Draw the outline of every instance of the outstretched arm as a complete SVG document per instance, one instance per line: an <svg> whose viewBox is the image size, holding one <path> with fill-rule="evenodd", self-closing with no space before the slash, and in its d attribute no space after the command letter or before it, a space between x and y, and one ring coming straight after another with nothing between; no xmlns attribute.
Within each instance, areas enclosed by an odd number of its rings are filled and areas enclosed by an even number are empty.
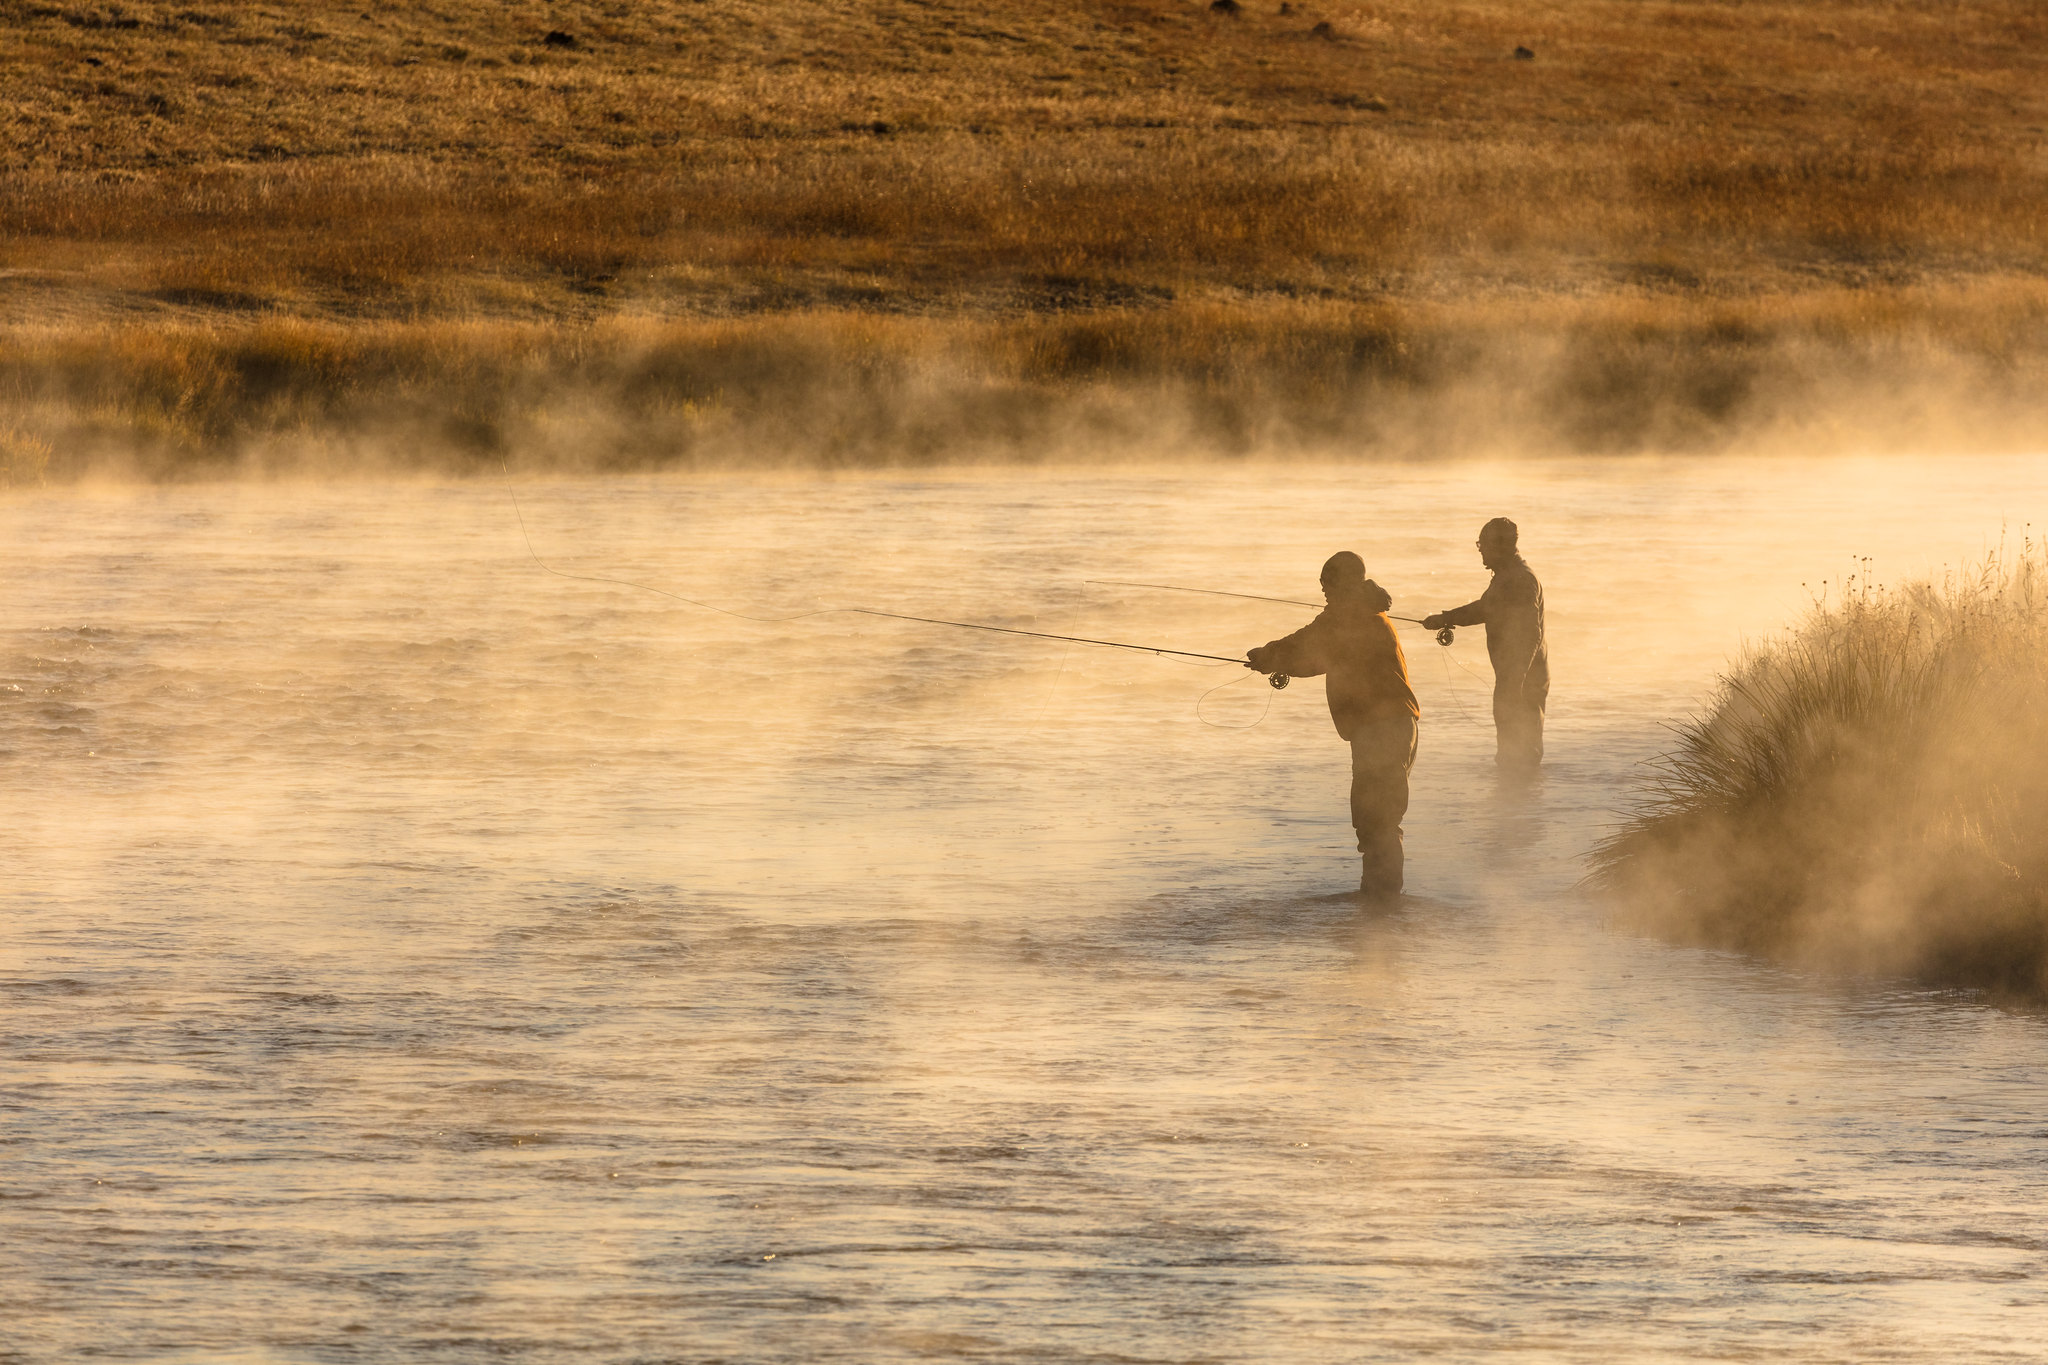
<svg viewBox="0 0 2048 1365"><path fill-rule="evenodd" d="M1248 666L1262 673L1302 677L1317 676L1328 670L1323 645L1323 617L1319 615L1315 620L1290 635L1253 649L1247 655Z"/></svg>
<svg viewBox="0 0 2048 1365"><path fill-rule="evenodd" d="M1448 626L1466 626L1486 623L1488 618L1484 597L1465 605L1426 617L1422 623L1425 628L1435 630Z"/></svg>

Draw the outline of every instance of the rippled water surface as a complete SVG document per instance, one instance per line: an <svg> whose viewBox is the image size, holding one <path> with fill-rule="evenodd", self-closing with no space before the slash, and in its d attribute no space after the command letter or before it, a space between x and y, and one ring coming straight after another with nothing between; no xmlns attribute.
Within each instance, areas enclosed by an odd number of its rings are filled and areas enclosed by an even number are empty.
<svg viewBox="0 0 2048 1365"><path fill-rule="evenodd" d="M1528 803L1494 789L1482 641L1405 634L1426 713L1401 907L1361 913L1344 803L1347 763L1312 679L1276 694L1242 670L842 614L762 625L536 566L504 483L12 494L0 506L0 1362L188 1361L1587 1360L2038 1360L2048 1348L2048 1024L1955 994L1816 977L1616 934L1572 887L1633 773L1741 643L1777 630L1864 554L1881 580L1967 562L2048 509L2048 459L1779 465L1734 461L521 483L519 509L544 560L770 616L847 603L1232 655L1300 624L1296 609L1089 584L1112 577L1311 597L1322 558L1349 545L1413 616L1477 595L1476 526L1508 512L1548 590L1555 682L1547 779Z"/></svg>

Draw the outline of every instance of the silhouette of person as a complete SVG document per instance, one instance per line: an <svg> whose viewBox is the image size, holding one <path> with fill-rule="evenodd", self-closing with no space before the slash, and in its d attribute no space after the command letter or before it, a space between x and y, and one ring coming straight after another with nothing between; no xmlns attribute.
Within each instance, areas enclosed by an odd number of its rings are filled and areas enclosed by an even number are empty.
<svg viewBox="0 0 2048 1365"><path fill-rule="evenodd" d="M1417 747L1419 705L1410 684L1404 653L1387 614L1393 600L1379 585L1365 578L1363 561L1353 552L1341 551L1329 558L1320 574L1327 607L1303 629L1248 652L1247 666L1264 673L1303 677L1328 674L1327 701L1335 729L1352 747L1351 813L1361 857L1361 893L1382 897L1397 896L1403 887L1404 857L1401 824L1409 801L1409 777Z"/></svg>
<svg viewBox="0 0 2048 1365"><path fill-rule="evenodd" d="M1518 529L1512 520L1497 516L1482 527L1477 543L1484 566L1493 571L1493 578L1482 596L1472 603L1427 617L1422 624L1429 630L1484 623L1495 682L1493 709L1497 733L1497 764L1505 773L1534 774L1542 761L1544 716L1549 686L1542 585L1518 552Z"/></svg>

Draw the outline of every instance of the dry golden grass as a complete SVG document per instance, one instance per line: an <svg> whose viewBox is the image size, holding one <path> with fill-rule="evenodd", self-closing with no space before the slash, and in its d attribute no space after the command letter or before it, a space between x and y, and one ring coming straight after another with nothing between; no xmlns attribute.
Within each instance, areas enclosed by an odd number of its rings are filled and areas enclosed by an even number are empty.
<svg viewBox="0 0 2048 1365"><path fill-rule="evenodd" d="M2048 566L2031 543L2011 565L1991 562L1976 575L1888 591L1852 583L1847 599L1818 606L1796 631L1752 653L1727 675L1709 713L1678 728L1678 742L1631 821L1596 853L1596 868L1644 924L1668 933L1833 968L1902 973L2040 998L2048 993L2048 711Z"/></svg>
<svg viewBox="0 0 2048 1365"><path fill-rule="evenodd" d="M382 349L490 369L499 335L487 323L615 330L545 345L604 349L626 322L684 329L714 319L799 318L752 328L808 358L829 356L851 317L918 318L927 337L959 335L999 383L1041 392L1057 376L1144 371L1190 388L1332 388L1329 335L1421 328L1471 351L1591 348L1595 313L1618 353L1690 344L1717 308L1757 351L1820 344L1830 327L1862 346L1859 316L1933 336L1958 299L2023 297L2048 275L2048 12L2029 0L1533 0L1532 3L1248 4L1234 17L1189 0L546 5L484 1L446 9L314 2L281 6L0 2L0 307L7 325L119 357L181 338L200 387L165 418L179 448L275 427L265 397L210 360L292 319L317 329L373 327L348 355ZM2029 305L1995 308L1964 358L2034 356L2048 343ZM40 415L0 416L58 442L60 467L76 463L66 428L53 427L55 378L25 379L28 354L56 353L23 341L7 364ZM1471 369L1432 352L1426 365L1373 364L1376 384L1443 379ZM1582 413L1588 431L1656 438L1662 427L1607 410ZM454 370L436 400L429 377L395 366L423 403L468 401Z"/></svg>
<svg viewBox="0 0 2048 1365"><path fill-rule="evenodd" d="M112 322L17 327L0 333L0 412L46 456L19 475L113 469L156 478L286 469L716 467L769 464L918 464L964 460L1083 460L1350 453L1403 455L1715 448L1738 432L1750 447L1891 449L2020 448L2038 444L2040 395L2048 390L2048 347L2014 350L2015 335L2039 335L2048 319L2048 283L1937 290L1830 290L1729 301L1611 297L1458 302L1226 300L1141 308L933 317L821 308L718 318L617 317L569 327L555 321L265 319L141 326Z"/></svg>

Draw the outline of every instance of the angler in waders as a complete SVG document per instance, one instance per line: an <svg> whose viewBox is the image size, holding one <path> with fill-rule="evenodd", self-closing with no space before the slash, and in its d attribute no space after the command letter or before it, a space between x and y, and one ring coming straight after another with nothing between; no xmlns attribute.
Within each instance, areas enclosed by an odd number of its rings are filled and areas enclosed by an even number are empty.
<svg viewBox="0 0 2048 1365"><path fill-rule="evenodd" d="M1504 773L1529 776L1539 768L1543 755L1544 716L1549 686L1542 587L1518 551L1518 529L1513 521L1500 516L1484 524L1477 542L1483 564L1495 575L1481 598L1469 604L1425 618L1423 625L1429 629L1485 623L1489 656L1495 673L1493 709L1497 730L1497 764Z"/></svg>
<svg viewBox="0 0 2048 1365"><path fill-rule="evenodd" d="M1361 893L1385 898L1399 894L1403 885L1402 819L1407 809L1409 773L1416 753L1419 705L1410 685L1405 657L1387 612L1392 600L1380 586L1366 579L1361 558L1342 550L1327 561L1320 576L1327 606L1312 622L1292 634L1249 651L1246 665L1262 673L1302 677L1327 674L1327 699L1335 729L1352 749L1351 812L1361 858Z"/></svg>

